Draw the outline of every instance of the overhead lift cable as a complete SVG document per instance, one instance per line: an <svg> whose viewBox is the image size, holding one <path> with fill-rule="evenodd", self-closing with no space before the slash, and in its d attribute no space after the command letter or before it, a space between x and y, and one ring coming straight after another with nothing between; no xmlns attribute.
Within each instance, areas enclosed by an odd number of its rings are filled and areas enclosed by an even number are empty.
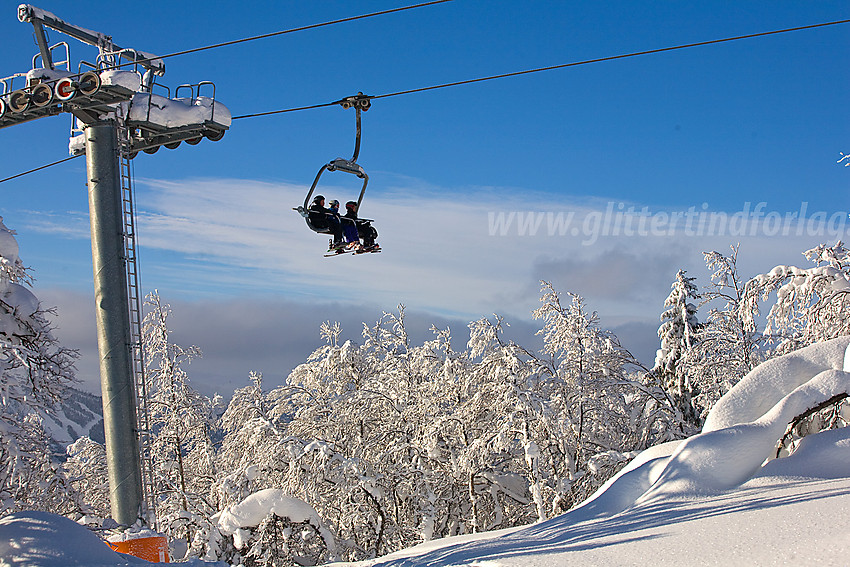
<svg viewBox="0 0 850 567"><path fill-rule="evenodd" d="M850 19L841 20L809 25L705 41L610 56L512 72L446 83L383 94L368 96L372 100L416 93L517 76L578 66L666 52L690 48L791 32L841 24L850 23ZM233 120L271 115L334 106L342 103L342 99L325 103L243 115L233 117Z"/></svg>
<svg viewBox="0 0 850 567"><path fill-rule="evenodd" d="M291 33L309 30L332 25L343 23L420 8L453 1L454 0L433 0L427 2L358 15L315 24L311 24L294 28L223 42L206 46L188 49L168 54L121 64L115 66L116 68L131 65L138 63L159 60L198 52L257 40L269 38Z"/></svg>
<svg viewBox="0 0 850 567"><path fill-rule="evenodd" d="M371 99L386 98L499 79L590 64L678 50L779 34L849 23L850 19L845 19L809 25L705 41L611 56L500 74L387 93L367 97ZM339 20L254 37L170 54L162 57L168 57L265 37L362 18L397 11L446 2L452 0L435 0L435 1ZM342 104L344 99L317 104L235 116L233 120L273 115L333 106ZM65 162L72 158L67 158L24 172L0 180L0 183Z"/></svg>
<svg viewBox="0 0 850 567"><path fill-rule="evenodd" d="M31 169L27 171L16 174L6 178L0 179L0 183L8 181L32 173L60 164L84 155L83 153L79 155L71 156L36 168Z"/></svg>

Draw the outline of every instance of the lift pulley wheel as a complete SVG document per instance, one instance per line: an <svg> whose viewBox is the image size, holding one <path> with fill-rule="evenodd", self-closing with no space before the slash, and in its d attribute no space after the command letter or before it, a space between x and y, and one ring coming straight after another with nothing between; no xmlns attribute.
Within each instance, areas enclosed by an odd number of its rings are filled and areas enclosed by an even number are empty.
<svg viewBox="0 0 850 567"><path fill-rule="evenodd" d="M5 115L7 106L5 102L1 97L0 100L0 119L2 119Z"/></svg>
<svg viewBox="0 0 850 567"><path fill-rule="evenodd" d="M43 107L49 105L53 99L53 90L47 84L41 83L32 88L30 97L33 105L37 107Z"/></svg>
<svg viewBox="0 0 850 567"><path fill-rule="evenodd" d="M356 95L344 98L339 104L345 109L354 108L361 110L366 111L371 107L371 101L369 96L365 95L361 92Z"/></svg>
<svg viewBox="0 0 850 567"><path fill-rule="evenodd" d="M63 78L56 82L54 90L56 99L64 102L73 98L77 91L73 81L69 78Z"/></svg>
<svg viewBox="0 0 850 567"><path fill-rule="evenodd" d="M30 106L30 94L23 90L17 90L9 95L8 102L9 109L14 113L22 113Z"/></svg>
<svg viewBox="0 0 850 567"><path fill-rule="evenodd" d="M91 96L97 93L101 85L101 81L100 76L96 72L90 71L82 74L79 81L78 91L87 96Z"/></svg>

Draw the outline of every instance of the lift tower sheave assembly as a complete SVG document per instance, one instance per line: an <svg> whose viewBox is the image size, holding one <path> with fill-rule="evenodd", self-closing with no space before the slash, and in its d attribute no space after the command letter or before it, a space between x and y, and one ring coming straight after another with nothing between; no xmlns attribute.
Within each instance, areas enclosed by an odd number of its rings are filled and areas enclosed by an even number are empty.
<svg viewBox="0 0 850 567"><path fill-rule="evenodd" d="M155 84L155 77L164 75L165 65L154 55L117 46L109 36L64 22L53 14L25 3L18 7L18 20L32 24L39 51L33 58L31 71L0 79L0 129L54 114L71 113L77 119L68 148L72 155L86 154L97 333L112 518L121 526L130 526L140 520L155 528L153 482L149 459L146 382L141 325L140 293L130 160L140 152L154 153L163 145L173 150L184 141L193 146L205 138L218 142L232 123L229 109L215 100L215 85L208 81L180 86L174 91L184 96L172 98L170 89ZM96 63L81 62L79 72L71 72L68 43L49 44L45 26L98 48ZM65 48L65 61L55 61L54 50ZM154 87L165 89L167 97L153 93ZM13 86L25 79L20 89ZM35 65L40 57L42 66Z"/></svg>

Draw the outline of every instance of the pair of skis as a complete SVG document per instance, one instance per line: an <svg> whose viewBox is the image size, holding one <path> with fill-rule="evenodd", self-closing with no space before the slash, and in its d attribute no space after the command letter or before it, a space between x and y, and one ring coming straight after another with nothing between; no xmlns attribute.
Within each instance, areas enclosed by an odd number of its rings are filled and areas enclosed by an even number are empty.
<svg viewBox="0 0 850 567"><path fill-rule="evenodd" d="M356 254L354 255L369 253L378 253L383 251L377 243L368 247L362 246L335 248L337 249L330 248L324 255L324 257L330 257L339 256L351 253Z"/></svg>

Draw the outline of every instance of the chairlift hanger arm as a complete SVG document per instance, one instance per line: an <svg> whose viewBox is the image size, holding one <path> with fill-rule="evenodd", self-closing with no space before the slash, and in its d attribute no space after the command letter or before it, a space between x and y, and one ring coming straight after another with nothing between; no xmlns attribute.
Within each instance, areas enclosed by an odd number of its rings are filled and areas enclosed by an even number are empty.
<svg viewBox="0 0 850 567"><path fill-rule="evenodd" d="M350 96L337 101L344 109L354 108L356 112L356 139L354 153L351 160L340 158L335 159L321 167L315 177L302 206L294 209L304 216L309 227L316 232L323 232L311 224L308 212L311 198L315 191L320 179L325 171L339 171L351 174L364 180L356 203L359 211L367 186L369 178L364 169L356 161L359 155L361 136L361 112L370 109L372 97L361 92L356 95Z"/></svg>
<svg viewBox="0 0 850 567"><path fill-rule="evenodd" d="M101 52L120 52L121 56L141 65L159 76L163 76L165 72L165 67L163 62L154 58L148 54L144 54L128 49L124 49L118 46L112 41L112 37L98 32L93 31L68 23L49 12L28 4L21 4L18 8L18 19L22 22L29 22L34 26L36 37L43 60L46 65L53 69L52 59L49 52L43 26L48 27L85 43L98 47Z"/></svg>
<svg viewBox="0 0 850 567"><path fill-rule="evenodd" d="M356 112L356 137L354 153L350 161L355 163L359 155L361 136L361 111L367 111L371 105L371 97L360 92L358 94L344 98L339 103L344 109L355 108Z"/></svg>

